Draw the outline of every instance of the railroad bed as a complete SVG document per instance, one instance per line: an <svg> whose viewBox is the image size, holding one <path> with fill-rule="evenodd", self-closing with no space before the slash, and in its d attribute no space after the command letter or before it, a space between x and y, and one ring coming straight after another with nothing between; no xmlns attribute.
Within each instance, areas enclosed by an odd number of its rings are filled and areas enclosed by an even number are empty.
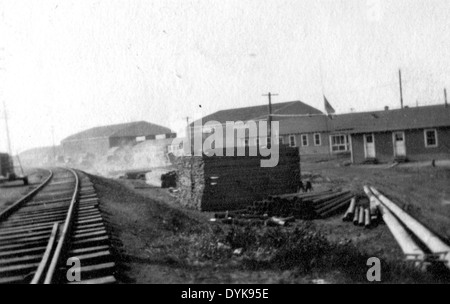
<svg viewBox="0 0 450 304"><path fill-rule="evenodd" d="M69 283L90 283L95 284L116 282L114 275L115 265L110 246L110 241L99 206L99 200L93 186L86 174L69 169L58 168L51 170L48 178L38 187L0 214L0 283L64 284Z"/></svg>

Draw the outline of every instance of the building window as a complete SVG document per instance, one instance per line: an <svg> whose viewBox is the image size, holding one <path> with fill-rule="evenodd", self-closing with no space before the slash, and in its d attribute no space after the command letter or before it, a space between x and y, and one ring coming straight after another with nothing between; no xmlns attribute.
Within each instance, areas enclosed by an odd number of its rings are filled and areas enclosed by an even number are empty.
<svg viewBox="0 0 450 304"><path fill-rule="evenodd" d="M430 130L426 130L424 131L425 135L425 147L429 148L438 146L438 142L437 133L436 129L432 129Z"/></svg>
<svg viewBox="0 0 450 304"><path fill-rule="evenodd" d="M331 146L332 152L340 152L347 151L348 149L348 140L346 135L332 135L331 138Z"/></svg>
<svg viewBox="0 0 450 304"><path fill-rule="evenodd" d="M309 146L308 139L308 135L306 134L302 134L301 137L302 146L305 147Z"/></svg>
<svg viewBox="0 0 450 304"><path fill-rule="evenodd" d="M296 139L295 135L290 135L289 138L289 146L292 147L296 147Z"/></svg>
<svg viewBox="0 0 450 304"><path fill-rule="evenodd" d="M314 142L315 146L321 146L321 135L319 133L315 133L317 134L314 134Z"/></svg>
<svg viewBox="0 0 450 304"><path fill-rule="evenodd" d="M136 138L136 142L142 142L146 140L146 137L144 136L139 136L137 137Z"/></svg>
<svg viewBox="0 0 450 304"><path fill-rule="evenodd" d="M280 144L283 145L284 143L284 139L285 138L281 137L278 139L280 140Z"/></svg>
<svg viewBox="0 0 450 304"><path fill-rule="evenodd" d="M244 141L244 145L247 146L249 146L249 139L245 139Z"/></svg>
<svg viewBox="0 0 450 304"><path fill-rule="evenodd" d="M271 138L267 137L267 141L266 142L267 146L271 146Z"/></svg>

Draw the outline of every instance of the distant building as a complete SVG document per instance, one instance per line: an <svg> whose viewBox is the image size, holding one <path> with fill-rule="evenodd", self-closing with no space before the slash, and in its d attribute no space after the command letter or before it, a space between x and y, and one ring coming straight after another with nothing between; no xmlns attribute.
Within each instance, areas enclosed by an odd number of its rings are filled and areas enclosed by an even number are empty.
<svg viewBox="0 0 450 304"><path fill-rule="evenodd" d="M336 127L350 135L350 146L353 163L402 161L406 160L415 161L438 159L450 159L450 108L442 105L409 108L361 113L353 113L336 116Z"/></svg>
<svg viewBox="0 0 450 304"><path fill-rule="evenodd" d="M319 158L325 156L346 152L349 150L347 146L342 147L335 144L331 145L331 143L336 143L333 133L333 122L328 116L323 115L321 116L291 118L280 120L280 142L291 147L298 147L302 156L314 156Z"/></svg>
<svg viewBox="0 0 450 304"><path fill-rule="evenodd" d="M42 147L34 148L24 151L20 153L18 161L25 167L34 167L49 166L54 165L58 162L60 164L64 162L63 156L62 146L57 146L53 147L49 146L47 147Z"/></svg>
<svg viewBox="0 0 450 304"><path fill-rule="evenodd" d="M81 132L68 137L61 142L64 154L68 158L76 158L84 155L105 156L111 148L119 147L132 146L145 141L150 140L171 138L175 138L176 134L172 132L169 128L143 121L113 125L98 127Z"/></svg>
<svg viewBox="0 0 450 304"><path fill-rule="evenodd" d="M232 109L222 110L206 116L202 118L202 127L208 122L215 122L223 126L225 126L228 121L235 122L241 121L245 123L249 121L253 121L257 122L262 121L267 121L268 115L268 105L262 105L260 106L256 106ZM272 114L279 115L282 116L274 116L272 121L280 121L280 130L284 130L283 125L286 120L282 115L319 115L323 114L321 111L300 101L292 101L290 102L276 103L272 105ZM213 131L205 127L199 128L196 125L197 121L190 124L190 129L189 133L191 140L196 132L201 132L203 139L207 138ZM259 142L257 136L253 137L247 134L245 139L242 139L243 142L239 143L235 142L236 145L255 145ZM278 134L274 137L278 138ZM225 131L223 136L226 136Z"/></svg>
<svg viewBox="0 0 450 304"><path fill-rule="evenodd" d="M278 117L274 115L273 120L279 122L279 132L273 139L291 147L298 147L303 160L308 159L346 158L351 159L353 163L378 162L388 162L406 160L415 161L437 159L450 159L450 107L439 105L389 110L357 113L342 114L329 116L299 101L273 104L273 114L283 114ZM203 124L209 121L216 121L223 125L228 121L241 121L246 122L250 120L262 121L267 119L267 106L258 106L220 111L207 116L202 119ZM195 128L193 122L190 126L190 135L193 136L194 132L202 132L203 140L213 132L204 128ZM247 136L241 142L236 144L252 146L258 144L258 138Z"/></svg>
<svg viewBox="0 0 450 304"><path fill-rule="evenodd" d="M319 158L325 154L333 157L344 156L350 157L353 163L378 162L388 162L406 160L416 161L424 160L450 158L450 108L440 105L431 106L390 110L354 113L334 115L332 117L322 116L291 118L280 121L280 136L281 142L292 147L299 147L301 155L305 158Z"/></svg>

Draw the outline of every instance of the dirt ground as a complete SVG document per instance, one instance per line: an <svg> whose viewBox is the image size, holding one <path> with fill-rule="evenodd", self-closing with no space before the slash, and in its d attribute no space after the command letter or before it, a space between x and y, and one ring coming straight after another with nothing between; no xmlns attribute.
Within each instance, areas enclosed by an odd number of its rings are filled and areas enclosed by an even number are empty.
<svg viewBox="0 0 450 304"><path fill-rule="evenodd" d="M91 177L99 195L109 223L115 236L119 240L120 278L123 283L153 284L228 283L245 283L254 282L277 283L284 278L277 273L269 271L262 272L256 271L242 271L229 265L210 264L206 265L196 261L195 253L189 245L200 240L203 234L212 234L212 228L208 221L211 214L200 213L195 211L183 210L176 205L175 200L166 190L157 188L141 190L135 190L134 185L145 186L144 182L120 180L112 180L96 177Z"/></svg>
<svg viewBox="0 0 450 304"><path fill-rule="evenodd" d="M0 184L0 211L5 209L12 204L21 197L25 195L35 187L39 185L44 180L47 175L46 171L38 170L31 170L24 173L29 176L29 186L24 186L22 181L8 182Z"/></svg>
<svg viewBox="0 0 450 304"><path fill-rule="evenodd" d="M307 271L298 268L295 263L290 267L253 266L255 255L260 266L263 245L259 245L242 255L226 242L230 235L230 228L223 225L209 222L213 214L183 209L176 202L176 198L165 189L148 187L142 181L114 180L91 176L96 188L117 242L119 265L119 276L123 283L309 283L318 282L339 283L365 282L340 266L341 261L339 256L334 264L327 267L314 267ZM303 178L312 181L316 190L328 188L343 188L352 190L357 194L363 194L362 185L369 184L376 187L447 240L450 235L450 190L450 172L448 168L370 166L343 166L336 162L302 164ZM333 244L351 244L353 249L346 249L355 261L374 256L391 265L401 265L403 256L396 242L384 224L372 229L364 229L342 221L341 215L328 219L309 222L314 240L316 231ZM439 280L431 276L396 269L390 276L389 282L435 282ZM304 226L304 222L298 221L291 229ZM292 233L283 230L281 239ZM269 236L274 232L265 230ZM267 238L265 233L261 238ZM293 252L299 252L296 247Z"/></svg>

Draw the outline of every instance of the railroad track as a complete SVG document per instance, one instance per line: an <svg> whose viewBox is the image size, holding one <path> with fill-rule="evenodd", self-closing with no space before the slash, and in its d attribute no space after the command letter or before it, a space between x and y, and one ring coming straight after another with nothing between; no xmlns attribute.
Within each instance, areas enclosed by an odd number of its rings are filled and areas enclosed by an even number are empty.
<svg viewBox="0 0 450 304"><path fill-rule="evenodd" d="M99 202L93 185L85 174L69 169L58 168L53 170L49 170L49 175L44 182L27 195L16 202L0 214L0 283L45 284L83 283L99 284L117 282L114 276L115 265L110 246L110 242L103 218L99 208Z"/></svg>

